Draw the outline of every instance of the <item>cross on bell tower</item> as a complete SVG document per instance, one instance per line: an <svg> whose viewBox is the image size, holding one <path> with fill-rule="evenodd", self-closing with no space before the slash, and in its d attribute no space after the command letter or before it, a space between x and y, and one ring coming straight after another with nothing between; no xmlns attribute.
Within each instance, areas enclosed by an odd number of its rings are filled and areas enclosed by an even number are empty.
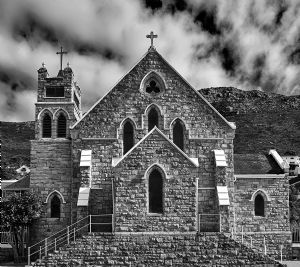
<svg viewBox="0 0 300 267"><path fill-rule="evenodd" d="M146 38L150 38L151 40L151 44L150 48L154 48L153 44L153 40L154 38L158 38L158 35L154 34L152 30L150 33L151 34L146 35Z"/></svg>
<svg viewBox="0 0 300 267"><path fill-rule="evenodd" d="M63 47L61 45L61 49L58 53L57 51L56 54L60 55L60 70L62 70L62 64L63 58L63 54L67 54L68 52L67 51L63 51Z"/></svg>

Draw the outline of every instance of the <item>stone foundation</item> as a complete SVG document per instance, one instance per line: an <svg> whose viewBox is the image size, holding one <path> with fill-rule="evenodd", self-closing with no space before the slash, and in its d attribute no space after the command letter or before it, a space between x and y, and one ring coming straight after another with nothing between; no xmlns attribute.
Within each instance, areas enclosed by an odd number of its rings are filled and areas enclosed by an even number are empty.
<svg viewBox="0 0 300 267"><path fill-rule="evenodd" d="M35 266L64 266L68 265L77 266L180 266L250 266L285 266L277 262L262 254L256 253L252 250L238 243L222 234L210 233L203 234L189 233L162 233L116 234L92 234L85 236L69 246L47 257L41 262L36 263Z"/></svg>

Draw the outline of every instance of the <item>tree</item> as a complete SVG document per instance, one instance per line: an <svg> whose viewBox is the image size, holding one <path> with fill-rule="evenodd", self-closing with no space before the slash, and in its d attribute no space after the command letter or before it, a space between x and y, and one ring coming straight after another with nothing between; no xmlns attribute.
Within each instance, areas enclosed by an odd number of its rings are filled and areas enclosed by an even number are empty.
<svg viewBox="0 0 300 267"><path fill-rule="evenodd" d="M15 262L20 262L25 260L25 256L24 245L25 241L24 238L24 234L26 229L32 222L32 221L40 216L41 208L41 202L34 193L25 191L23 194L17 194L15 193L4 199L0 204L0 225L6 227L10 233L11 237L10 239L10 243L13 249L14 257Z"/></svg>

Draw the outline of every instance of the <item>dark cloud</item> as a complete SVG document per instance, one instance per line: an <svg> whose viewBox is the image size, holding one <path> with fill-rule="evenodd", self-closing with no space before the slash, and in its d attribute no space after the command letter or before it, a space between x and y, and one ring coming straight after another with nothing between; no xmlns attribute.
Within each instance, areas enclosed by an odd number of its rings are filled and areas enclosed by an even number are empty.
<svg viewBox="0 0 300 267"><path fill-rule="evenodd" d="M160 0L145 0L145 4L147 8L151 8L152 10L156 10L162 8L163 4L162 6L162 1Z"/></svg>
<svg viewBox="0 0 300 267"><path fill-rule="evenodd" d="M0 120L33 120L34 102L36 100L37 70L44 61L51 77L56 75L59 67L59 58L56 54L61 44L69 53L64 57L64 65L69 61L83 93L83 110L87 110L94 102L111 88L138 60L147 50L150 41L144 37L152 30L160 36L155 41L156 49L196 88L217 86L232 86L247 90L254 89L290 94L300 94L299 44L300 14L299 0L272 1L264 0L239 1L235 0L165 0L130 0L126 1L112 0L108 1L80 0L54 0L46 2L38 0L1 0L0 5L0 88Z"/></svg>
<svg viewBox="0 0 300 267"><path fill-rule="evenodd" d="M265 54L261 54L256 56L253 62L252 71L250 79L250 83L256 86L258 86L261 84L262 84L263 73L265 68L266 60L266 56ZM269 87L268 90L269 92Z"/></svg>
<svg viewBox="0 0 300 267"><path fill-rule="evenodd" d="M221 32L216 23L216 10L214 9L205 9L203 8L205 7L201 8L195 17L194 21L196 22L194 23L198 23L201 25L202 29L208 32L213 35L220 34L221 34Z"/></svg>

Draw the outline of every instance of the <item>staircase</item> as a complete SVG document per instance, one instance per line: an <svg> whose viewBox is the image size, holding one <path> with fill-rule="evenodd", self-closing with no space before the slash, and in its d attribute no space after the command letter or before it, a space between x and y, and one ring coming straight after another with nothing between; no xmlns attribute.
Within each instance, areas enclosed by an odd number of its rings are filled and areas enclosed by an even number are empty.
<svg viewBox="0 0 300 267"><path fill-rule="evenodd" d="M285 266L263 254L254 251L248 247L237 242L221 233L157 233L153 232L151 233L88 233L64 246L58 250L47 254L42 260L38 260L32 265L37 267L64 266L160 266L263 266Z"/></svg>

